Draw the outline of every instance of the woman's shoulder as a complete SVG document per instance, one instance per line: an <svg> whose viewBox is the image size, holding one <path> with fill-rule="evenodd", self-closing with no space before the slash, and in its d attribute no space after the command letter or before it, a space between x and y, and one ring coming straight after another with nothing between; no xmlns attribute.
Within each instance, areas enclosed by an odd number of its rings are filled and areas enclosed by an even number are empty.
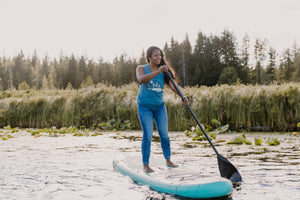
<svg viewBox="0 0 300 200"><path fill-rule="evenodd" d="M137 68L143 68L143 69L149 64L144 64L146 65L138 65Z"/></svg>
<svg viewBox="0 0 300 200"><path fill-rule="evenodd" d="M147 65L148 67L148 64L144 64L146 65L138 65L136 69L138 71L143 71L144 72L146 68Z"/></svg>

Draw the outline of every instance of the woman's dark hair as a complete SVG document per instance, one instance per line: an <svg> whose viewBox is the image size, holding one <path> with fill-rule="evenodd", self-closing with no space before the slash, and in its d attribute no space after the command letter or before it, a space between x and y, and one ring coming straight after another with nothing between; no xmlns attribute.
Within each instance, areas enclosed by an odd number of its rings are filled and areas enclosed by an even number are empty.
<svg viewBox="0 0 300 200"><path fill-rule="evenodd" d="M146 58L148 63L150 63L150 60L149 59L152 55L155 50L159 50L161 54L161 61L158 67L162 66L163 65L168 65L169 71L170 72L172 76L176 83L177 82L178 84L179 80L178 77L175 71L171 66L166 60L164 56L164 54L161 49L155 46L152 46L148 48L146 52ZM165 83L169 84L169 79L167 75L166 74L165 72L164 74L164 79Z"/></svg>

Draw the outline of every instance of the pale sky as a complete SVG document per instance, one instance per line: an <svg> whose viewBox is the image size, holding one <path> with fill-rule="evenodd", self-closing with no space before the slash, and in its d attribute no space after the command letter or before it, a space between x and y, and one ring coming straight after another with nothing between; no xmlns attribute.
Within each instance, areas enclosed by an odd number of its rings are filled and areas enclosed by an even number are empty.
<svg viewBox="0 0 300 200"><path fill-rule="evenodd" d="M15 56L21 49L26 56L31 56L36 48L39 57L49 56L58 58L61 53L68 56L73 53L77 56L85 55L96 60L101 57L106 61L111 61L116 56L126 53L129 57L138 58L143 50L153 45L163 48L165 43L170 41L171 37L180 42L185 38L185 34L189 35L190 41L193 47L199 30L206 35L219 35L226 28L234 33L240 46L244 36L247 32L252 42L258 37L268 39L270 45L279 51L292 46L295 41L300 48L300 0L295 0L0 0L0 55Z"/></svg>

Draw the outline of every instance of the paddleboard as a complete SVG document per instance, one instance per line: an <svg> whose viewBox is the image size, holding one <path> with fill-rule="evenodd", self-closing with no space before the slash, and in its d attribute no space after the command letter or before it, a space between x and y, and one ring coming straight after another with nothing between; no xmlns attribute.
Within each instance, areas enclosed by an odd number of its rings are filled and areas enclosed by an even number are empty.
<svg viewBox="0 0 300 200"><path fill-rule="evenodd" d="M164 159L160 159L156 158L150 161L150 165L154 172L150 173L144 173L141 158L137 156L129 156L125 158L113 161L113 165L114 169L123 174L130 177L135 181L141 184L148 185L153 189L162 192L177 195L184 197L193 198L214 198L227 196L231 194L232 190L232 183L228 180L224 178L220 177L205 176L199 172L189 169L186 165L181 165L177 168L171 168L167 167Z"/></svg>

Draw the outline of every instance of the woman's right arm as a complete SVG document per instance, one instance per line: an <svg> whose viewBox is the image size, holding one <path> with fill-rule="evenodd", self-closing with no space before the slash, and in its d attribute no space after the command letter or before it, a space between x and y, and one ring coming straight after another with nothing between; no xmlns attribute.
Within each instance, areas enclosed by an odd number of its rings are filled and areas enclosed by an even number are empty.
<svg viewBox="0 0 300 200"><path fill-rule="evenodd" d="M162 68L157 69L157 70L149 74L145 74L145 69L144 65L139 65L136 70L136 75L139 82L140 83L146 83L148 82L160 73L162 73L163 72Z"/></svg>

